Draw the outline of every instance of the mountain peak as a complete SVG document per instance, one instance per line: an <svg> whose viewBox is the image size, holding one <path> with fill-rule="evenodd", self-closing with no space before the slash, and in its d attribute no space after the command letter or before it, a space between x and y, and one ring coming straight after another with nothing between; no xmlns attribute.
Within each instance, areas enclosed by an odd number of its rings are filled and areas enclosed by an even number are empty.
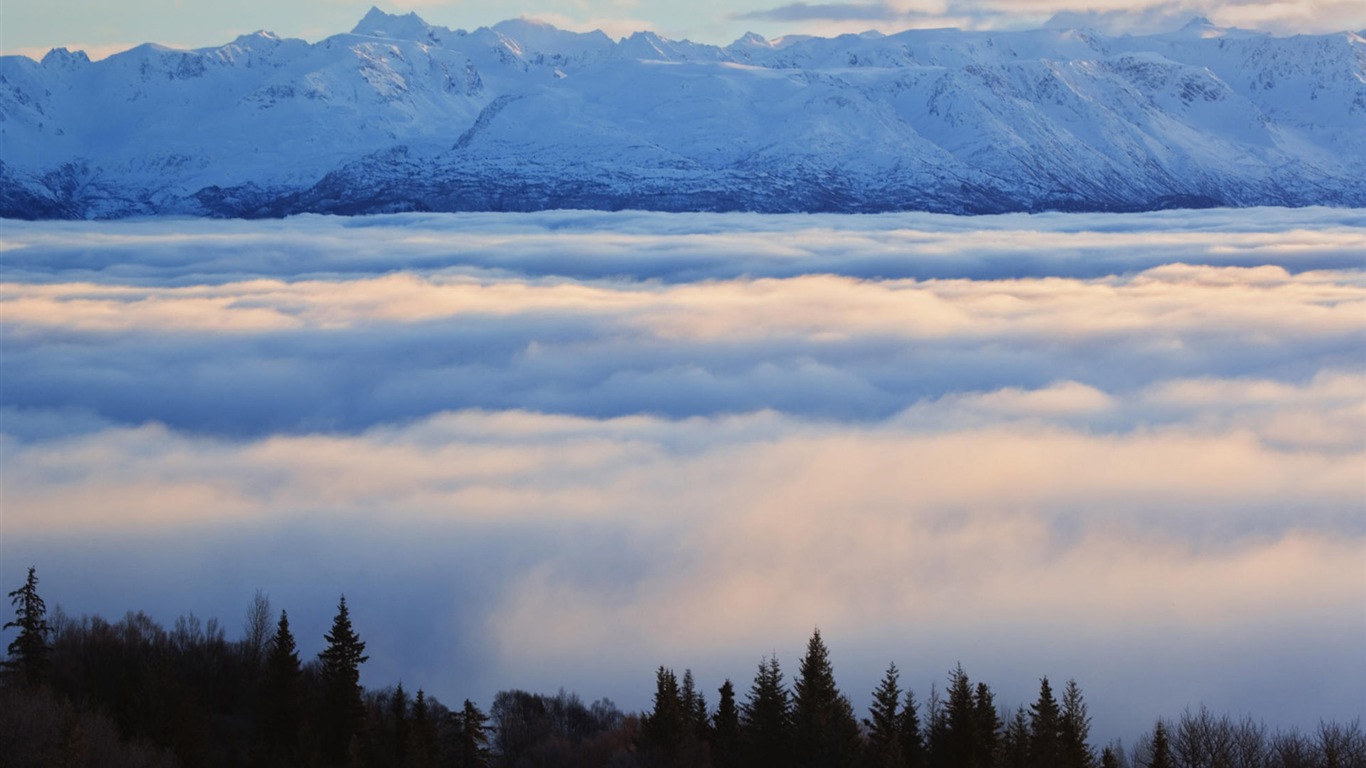
<svg viewBox="0 0 1366 768"><path fill-rule="evenodd" d="M432 28L414 12L400 15L386 13L373 5L367 13L351 32L350 34L393 39L419 39L427 37Z"/></svg>
<svg viewBox="0 0 1366 768"><path fill-rule="evenodd" d="M538 18L523 15L513 19L508 19L493 25L493 29L498 31L511 30L522 30L531 29L543 31L562 31L552 23Z"/></svg>
<svg viewBox="0 0 1366 768"><path fill-rule="evenodd" d="M1205 39L1223 37L1231 33L1238 34L1239 30L1232 30L1219 27L1206 17L1202 16L1195 16L1173 34L1179 37Z"/></svg>
<svg viewBox="0 0 1366 768"><path fill-rule="evenodd" d="M735 41L730 47L734 48L745 47L771 48L773 44L763 36L751 31L747 31L744 35Z"/></svg>
<svg viewBox="0 0 1366 768"><path fill-rule="evenodd" d="M263 29L252 33L240 35L230 44L245 47L250 47L255 43L259 43L263 42L271 44L280 42L281 38L274 33Z"/></svg>
<svg viewBox="0 0 1366 768"><path fill-rule="evenodd" d="M531 17L522 16L516 19L506 20L493 25L492 30L513 40L522 48L539 53L575 57L585 56L594 53L604 53L613 47L613 40L600 30L582 33L560 29L549 22Z"/></svg>
<svg viewBox="0 0 1366 768"><path fill-rule="evenodd" d="M40 62L45 67L59 67L67 69L91 63L89 57L83 50L71 51L64 47L50 49Z"/></svg>

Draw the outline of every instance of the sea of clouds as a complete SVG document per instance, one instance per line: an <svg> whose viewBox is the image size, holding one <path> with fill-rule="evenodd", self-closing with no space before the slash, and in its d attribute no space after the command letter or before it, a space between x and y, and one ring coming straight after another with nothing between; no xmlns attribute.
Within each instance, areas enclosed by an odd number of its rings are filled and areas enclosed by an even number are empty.
<svg viewBox="0 0 1366 768"><path fill-rule="evenodd" d="M36 564L48 602L75 614L145 608L165 622L192 610L236 626L256 587L289 611L304 654L315 653L341 591L371 652L365 682L422 687L451 702L514 687L612 697L629 710L647 706L654 666L692 667L711 692L729 675L743 691L762 655L776 653L791 671L813 626L823 630L845 689L860 708L891 659L921 696L959 662L1009 706L1032 699L1041 675L1079 679L1102 736L1132 738L1154 718L1200 704L1298 727L1361 715L1366 664L1366 210L1257 210L1124 215L788 216L621 213L458 214L240 221L6 222L0 233L0 453L3 507L0 575L11 588Z"/></svg>

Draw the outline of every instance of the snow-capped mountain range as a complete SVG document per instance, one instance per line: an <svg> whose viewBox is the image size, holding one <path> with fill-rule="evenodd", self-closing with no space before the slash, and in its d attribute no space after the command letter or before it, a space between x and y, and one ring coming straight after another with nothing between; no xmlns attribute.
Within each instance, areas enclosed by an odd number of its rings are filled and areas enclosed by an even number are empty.
<svg viewBox="0 0 1366 768"><path fill-rule="evenodd" d="M528 210L558 208L687 210L996 212L1022 210L1137 210L1179 206L1326 205L1366 206L1366 40L1361 33L1284 37L1214 27L1202 18L1166 35L1112 37L1079 28L990 33L941 30L768 40L752 34L722 48L641 33L619 40L519 19L465 33L372 9L353 30L312 44L259 31L217 48L188 51L147 44L93 63L84 54L55 48L42 59L0 57L0 216L30 218L84 218L165 214L257 217L306 212L360 213L408 210Z"/></svg>

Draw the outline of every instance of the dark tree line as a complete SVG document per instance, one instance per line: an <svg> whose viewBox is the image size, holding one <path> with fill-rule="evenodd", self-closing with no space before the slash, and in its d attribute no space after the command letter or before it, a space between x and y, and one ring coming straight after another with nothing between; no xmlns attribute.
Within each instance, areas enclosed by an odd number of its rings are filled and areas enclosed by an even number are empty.
<svg viewBox="0 0 1366 768"><path fill-rule="evenodd" d="M0 767L17 768L69 766L223 768L438 768L484 768L491 765L486 715L470 702L451 711L420 689L412 696L401 685L380 691L365 691L359 683L360 667L368 658L343 596L318 658L302 660L285 610L273 622L269 602L259 592L248 611L242 640L230 643L216 620L204 622L192 615L178 619L169 630L138 611L113 623L97 617L48 616L32 568L24 586L9 595L17 614L5 627L19 629L8 649L0 695Z"/></svg>
<svg viewBox="0 0 1366 768"><path fill-rule="evenodd" d="M470 700L450 710L419 688L414 695L402 686L367 691L359 683L359 668L368 658L343 596L318 658L302 661L285 610L276 615L259 591L247 612L242 640L229 643L217 622L182 616L169 631L139 612L117 621L48 615L32 568L23 586L9 594L15 613L0 693L0 766L7 768L91 767L112 768L867 768L1366 768L1366 735L1357 723L1323 723L1315 734L1270 730L1252 719L1235 720L1201 709L1159 721L1127 751L1118 742L1097 750L1090 740L1090 716L1079 684L1069 679L1058 695L1045 677L1034 702L1011 710L998 704L988 683L971 681L961 665L949 673L943 691L933 685L924 701L901 687L900 670L892 663L876 689L866 717L859 717L838 684L821 632L813 633L790 685L776 656L762 659L742 699L729 679L718 690L714 709L690 672L658 667L649 712L625 714L606 698L587 705L571 692L549 696L517 690L499 692L486 714Z"/></svg>

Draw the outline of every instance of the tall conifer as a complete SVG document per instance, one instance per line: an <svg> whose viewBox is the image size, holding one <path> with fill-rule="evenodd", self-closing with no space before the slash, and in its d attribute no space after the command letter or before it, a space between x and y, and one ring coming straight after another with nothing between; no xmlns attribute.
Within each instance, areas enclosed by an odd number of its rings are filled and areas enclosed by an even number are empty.
<svg viewBox="0 0 1366 768"><path fill-rule="evenodd" d="M353 744L364 722L365 712L359 680L359 665L368 660L368 656L364 655L365 643L361 641L352 626L344 594L340 600L331 630L325 637L328 645L319 655L323 700L320 714L321 752L325 762L332 766L343 766L350 763Z"/></svg>
<svg viewBox="0 0 1366 768"><path fill-rule="evenodd" d="M438 735L434 718L423 689L419 688L413 702L411 716L411 768L431 768L436 757L438 749Z"/></svg>
<svg viewBox="0 0 1366 768"><path fill-rule="evenodd" d="M971 763L974 768L993 768L997 763L1002 729L1002 725L990 687L984 682L979 682L976 687L973 702L973 728L974 734Z"/></svg>
<svg viewBox="0 0 1366 768"><path fill-rule="evenodd" d="M1160 718L1155 724L1152 738L1151 753L1147 768L1176 768L1166 727Z"/></svg>
<svg viewBox="0 0 1366 768"><path fill-rule="evenodd" d="M1029 744L1030 734L1027 716L1024 707L1020 706L1009 723L1005 727L1000 750L1000 765L1004 768L1029 768Z"/></svg>
<svg viewBox="0 0 1366 768"><path fill-rule="evenodd" d="M690 669L685 669L679 692L679 696L686 722L685 735L699 741L705 741L710 727L706 701L702 692L697 688L693 674Z"/></svg>
<svg viewBox="0 0 1366 768"><path fill-rule="evenodd" d="M840 693L837 687L827 649L817 628L809 640L806 654L800 662L798 675L794 685L793 718L798 764L821 768L837 768L854 764L858 757L858 726L849 700Z"/></svg>
<svg viewBox="0 0 1366 768"><path fill-rule="evenodd" d="M1069 680L1063 693L1060 728L1062 768L1095 768L1095 754L1088 742L1089 738L1090 718L1079 687L1075 680Z"/></svg>
<svg viewBox="0 0 1366 768"><path fill-rule="evenodd" d="M904 768L905 762L902 746L901 719L901 693L899 685L899 672L895 663L891 663L878 687L874 692L869 718L865 720L868 736L868 764L874 768Z"/></svg>
<svg viewBox="0 0 1366 768"><path fill-rule="evenodd" d="M407 694L400 680L389 701L392 724L392 748L393 754L399 766L407 766L410 752L410 703Z"/></svg>
<svg viewBox="0 0 1366 768"><path fill-rule="evenodd" d="M665 765L673 764L678 758L688 724L681 692L675 672L660 665L656 673L656 688L652 710L641 722L641 739L644 750L655 762Z"/></svg>
<svg viewBox="0 0 1366 768"><path fill-rule="evenodd" d="M945 709L946 729L942 753L937 764L940 768L971 768L976 736L975 726L976 722L972 685L960 663L950 675Z"/></svg>
<svg viewBox="0 0 1366 768"><path fill-rule="evenodd" d="M907 689L899 721L900 742L905 768L926 768L926 752L917 703L913 691Z"/></svg>
<svg viewBox="0 0 1366 768"><path fill-rule="evenodd" d="M458 716L460 744L456 762L462 768L488 768L493 760L489 747L489 738L487 724L489 718L483 711L467 698Z"/></svg>
<svg viewBox="0 0 1366 768"><path fill-rule="evenodd" d="M739 765L740 758L741 738L739 711L736 703L734 686L728 678L719 689L719 699L717 709L713 716L710 732L711 755L714 768L733 768Z"/></svg>
<svg viewBox="0 0 1366 768"><path fill-rule="evenodd" d="M18 628L19 633L7 648L9 657L4 663L4 667L15 675L24 687L35 688L45 682L48 673L50 647L48 641L50 630L46 617L46 605L37 591L36 567L29 566L25 585L7 594L16 610L16 618L4 625L3 629Z"/></svg>
<svg viewBox="0 0 1366 768"><path fill-rule="evenodd" d="M274 634L266 644L265 670L262 680L259 728L262 749L267 765L293 764L296 760L299 747L299 734L303 719L302 686L302 673L295 640L290 629L287 612L282 610Z"/></svg>
<svg viewBox="0 0 1366 768"><path fill-rule="evenodd" d="M792 727L790 699L777 658L773 657L761 662L753 684L741 709L741 726L745 758L744 764L750 768L788 768L791 762L792 744Z"/></svg>
<svg viewBox="0 0 1366 768"><path fill-rule="evenodd" d="M1028 754L1030 768L1058 768L1061 764L1061 745L1060 741L1061 715L1047 677L1041 679L1039 698L1030 710L1030 733Z"/></svg>

